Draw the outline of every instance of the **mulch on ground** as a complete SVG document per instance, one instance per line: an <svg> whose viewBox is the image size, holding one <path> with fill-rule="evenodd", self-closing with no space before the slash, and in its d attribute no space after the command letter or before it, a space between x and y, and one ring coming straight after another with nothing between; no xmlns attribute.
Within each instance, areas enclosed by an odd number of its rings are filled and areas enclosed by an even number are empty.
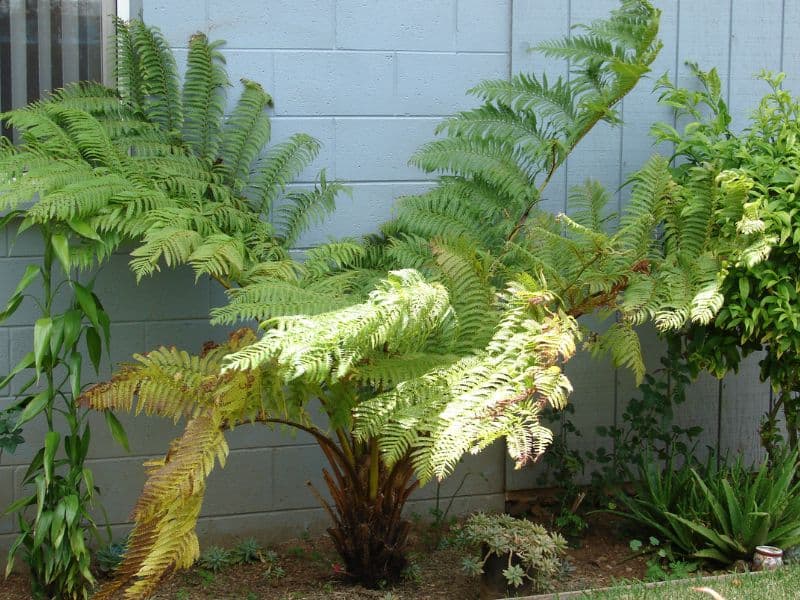
<svg viewBox="0 0 800 600"><path fill-rule="evenodd" d="M338 559L328 538L300 539L274 547L282 574L276 577L265 563L232 566L214 574L197 568L172 574L163 581L152 600L319 600L328 599L351 600L436 600L443 599L476 600L479 596L478 580L467 576L461 568L464 551L451 548L429 550L430 530L421 526L415 535L411 557L415 567L409 580L390 589L369 590L346 583L339 574ZM570 549L568 555L573 568L563 580L556 582L555 591L564 591L609 586L621 580L640 580L645 576L646 559L642 557L631 558L629 546L630 536L620 521L605 515L598 514L588 517L589 529L580 541L580 547ZM0 600L21 600L30 598L26 578L13 574L10 579L0 583ZM550 518L542 503L536 504L535 498L528 515L548 525Z"/></svg>

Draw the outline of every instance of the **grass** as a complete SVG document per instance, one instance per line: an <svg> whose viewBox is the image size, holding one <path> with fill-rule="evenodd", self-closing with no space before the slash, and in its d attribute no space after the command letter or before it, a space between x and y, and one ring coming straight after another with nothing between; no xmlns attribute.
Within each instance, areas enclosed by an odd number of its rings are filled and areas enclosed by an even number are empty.
<svg viewBox="0 0 800 600"><path fill-rule="evenodd" d="M727 600L755 600L759 599L780 600L797 599L800 593L800 566L790 566L773 572L760 574L744 574L717 581L702 581L671 583L649 588L642 585L599 592L588 593L578 598L584 600L711 600L711 595L693 590L694 587L709 587L718 593Z"/></svg>

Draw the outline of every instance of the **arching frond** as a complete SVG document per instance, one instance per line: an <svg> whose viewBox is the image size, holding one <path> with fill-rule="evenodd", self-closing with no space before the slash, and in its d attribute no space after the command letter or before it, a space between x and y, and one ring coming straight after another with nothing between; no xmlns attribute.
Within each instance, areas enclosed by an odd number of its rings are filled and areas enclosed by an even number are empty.
<svg viewBox="0 0 800 600"><path fill-rule="evenodd" d="M265 111L272 103L272 99L257 82L242 79L242 84L244 88L234 109L224 126L220 158L225 183L238 189L243 189L249 178L251 165L271 137L271 123Z"/></svg>
<svg viewBox="0 0 800 600"><path fill-rule="evenodd" d="M269 149L265 155L258 161L251 185L251 191L257 211L265 215L271 214L274 201L286 190L286 186L296 178L316 157L319 152L320 146L319 142L307 134L295 134L288 140Z"/></svg>
<svg viewBox="0 0 800 600"><path fill-rule="evenodd" d="M183 137L196 156L208 160L216 158L220 140L220 134L225 107L226 89L230 84L223 66L225 58L218 49L222 42L209 43L205 35L197 33L190 39L187 60L187 66L183 90Z"/></svg>
<svg viewBox="0 0 800 600"><path fill-rule="evenodd" d="M284 367L284 378L291 380L301 376L315 382L335 381L343 376L364 357L380 348L388 352L406 352L421 348L426 340L439 328L450 313L447 291L440 285L428 283L414 270L392 272L372 294L365 303L318 315L313 319L303 316L273 318L267 322L268 329L262 339L230 357L226 370L250 370L275 360Z"/></svg>

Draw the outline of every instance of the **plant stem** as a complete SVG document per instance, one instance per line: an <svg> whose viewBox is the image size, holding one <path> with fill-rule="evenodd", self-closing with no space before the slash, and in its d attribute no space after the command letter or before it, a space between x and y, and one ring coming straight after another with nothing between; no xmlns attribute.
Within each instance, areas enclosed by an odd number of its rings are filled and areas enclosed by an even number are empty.
<svg viewBox="0 0 800 600"><path fill-rule="evenodd" d="M370 446L369 479L369 496L371 500L377 499L380 463L380 459L378 441L376 438L371 438L369 442Z"/></svg>

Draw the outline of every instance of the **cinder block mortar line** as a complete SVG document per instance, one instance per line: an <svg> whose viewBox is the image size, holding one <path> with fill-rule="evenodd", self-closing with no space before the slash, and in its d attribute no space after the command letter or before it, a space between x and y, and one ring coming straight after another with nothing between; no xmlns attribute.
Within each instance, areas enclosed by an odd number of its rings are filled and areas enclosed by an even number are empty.
<svg viewBox="0 0 800 600"><path fill-rule="evenodd" d="M244 448L236 448L230 449L229 457L235 454L244 454L258 452L275 449L317 447L316 443L281 443L269 445L259 446ZM163 458L163 453L159 454L124 454L112 457L100 457L87 459L87 464L134 460L149 460ZM14 468L25 466L26 465L8 465L9 467ZM2 468L7 467L4 464Z"/></svg>
<svg viewBox="0 0 800 600"><path fill-rule="evenodd" d="M235 47L226 45L221 48L226 51L249 53L266 53L264 52L289 54L300 53L346 53L383 54L392 53L401 54L459 55L490 55L494 56L510 54L505 50L497 50L493 51L481 50L400 50L391 48L381 49L364 49L341 47L333 48L282 48L260 47ZM172 50L188 51L186 46L171 46Z"/></svg>
<svg viewBox="0 0 800 600"><path fill-rule="evenodd" d="M322 506L307 507L302 507L284 508L275 510L263 511L252 511L217 514L215 515L208 515L199 517L198 521L212 521L216 519L224 519L230 517L236 517L265 515L265 517L270 515L292 513L307 512L311 510L322 510ZM485 498L501 495L503 492L496 492L485 494L460 494L456 497L460 499ZM432 498L424 498L416 499L412 497L408 502L407 506L419 503L428 503L432 501ZM113 521L105 524L112 526L128 525L132 521Z"/></svg>

